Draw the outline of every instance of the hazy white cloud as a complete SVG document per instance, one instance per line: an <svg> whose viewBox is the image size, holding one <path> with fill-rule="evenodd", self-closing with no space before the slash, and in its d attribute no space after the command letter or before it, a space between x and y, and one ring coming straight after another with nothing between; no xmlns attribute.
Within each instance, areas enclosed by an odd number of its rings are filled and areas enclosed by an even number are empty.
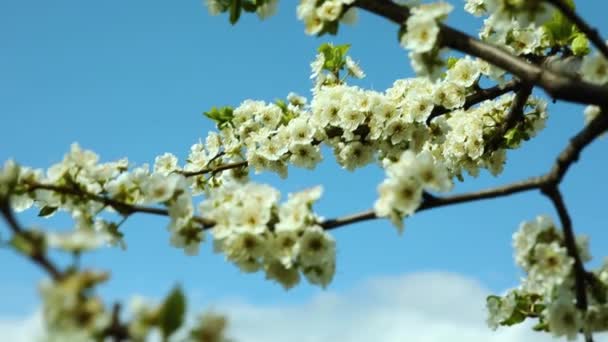
<svg viewBox="0 0 608 342"><path fill-rule="evenodd" d="M37 311L29 316L24 318L0 316L0 341L23 342L28 342L35 341L37 337L41 335L42 331L41 313Z"/></svg>
<svg viewBox="0 0 608 342"><path fill-rule="evenodd" d="M231 335L241 341L253 342L272 341L329 342L341 341L358 342L368 342L372 341L393 342L413 341L418 342L508 342L531 341L555 341L548 336L531 331L529 325L493 331L486 327L485 298L488 293L479 283L469 278L454 274L433 272L415 274L398 277L374 278L345 293L328 292L314 298L306 304L295 306L260 307L241 303L226 303L217 306L229 315L231 327Z"/></svg>
<svg viewBox="0 0 608 342"><path fill-rule="evenodd" d="M485 297L489 292L475 280L460 275L436 272L428 272L396 277L374 278L343 293L328 291L316 296L303 304L293 305L262 306L249 304L245 301L221 300L214 305L215 310L227 314L230 322L230 336L241 342L282 342L286 341L303 342L401 342L405 341L420 342L497 342L556 341L548 335L533 332L528 324L492 331L485 325ZM37 312L31 317L19 320L0 319L0 336L6 341L29 342L40 330L40 316ZM607 336L597 336L596 341L608 341Z"/></svg>

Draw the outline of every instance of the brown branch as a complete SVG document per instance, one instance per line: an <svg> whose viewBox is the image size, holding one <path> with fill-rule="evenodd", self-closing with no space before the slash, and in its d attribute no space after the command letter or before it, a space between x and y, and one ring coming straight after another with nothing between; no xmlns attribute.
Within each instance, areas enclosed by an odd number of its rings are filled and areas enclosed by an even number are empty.
<svg viewBox="0 0 608 342"><path fill-rule="evenodd" d="M40 190L39 189L52 191L61 194L75 196L100 203L113 208L123 215L130 215L136 213L143 213L162 216L169 216L169 212L167 209L129 204L101 195L94 194L81 190L69 187L59 186L48 184L33 183L35 184L29 184L28 191ZM205 228L210 228L215 224L211 221L199 216L194 216L193 219Z"/></svg>
<svg viewBox="0 0 608 342"><path fill-rule="evenodd" d="M129 334L128 327L121 323L120 318L121 304L117 302L113 304L112 310L111 323L102 333L103 337L108 338L115 342L125 341L129 339Z"/></svg>
<svg viewBox="0 0 608 342"><path fill-rule="evenodd" d="M486 100L493 99L512 91L517 91L521 87L521 83L515 80L511 80L502 86L498 85L490 88L482 89L477 90L466 98L465 103L463 107L465 110L473 106ZM453 109L447 109L440 106L436 106L433 110L427 119L426 124L429 125L433 119L439 116L449 113L453 111Z"/></svg>
<svg viewBox="0 0 608 342"><path fill-rule="evenodd" d="M591 27L582 17L577 14L575 10L568 5L565 1L561 0L545 0L551 4L555 7L570 21L582 32L584 33L597 49L601 52L604 57L608 59L608 47L603 39L597 29Z"/></svg>
<svg viewBox="0 0 608 342"><path fill-rule="evenodd" d="M583 314L587 311L588 303L586 292L586 271L578 252L576 241L571 219L563 199L563 197L556 184L552 184L549 186L542 189L542 193L546 195L552 202L557 212L561 222L564 236L564 240L568 254L574 261L575 284L576 302L576 306ZM586 342L593 342L592 334L585 334Z"/></svg>
<svg viewBox="0 0 608 342"><path fill-rule="evenodd" d="M34 263L38 265L50 275L53 280L60 280L63 276L63 274L56 265L53 264L42 251L36 249L27 255ZM18 222L8 202L4 202L0 204L0 211L8 225L9 229L15 234L31 242L31 237L27 235L22 227Z"/></svg>
<svg viewBox="0 0 608 342"><path fill-rule="evenodd" d="M441 45L481 58L496 66L513 74L523 82L539 86L547 92L551 97L571 102L587 104L593 104L603 107L608 106L608 87L596 85L571 78L541 67L522 58L515 56L499 47L486 43L448 26L441 24L439 41ZM409 16L409 10L405 7L388 0L357 0L353 5L386 18L399 25L403 25Z"/></svg>
<svg viewBox="0 0 608 342"><path fill-rule="evenodd" d="M492 152L496 150L504 139L506 133L524 119L524 108L532 91L532 86L528 85L523 85L517 92L503 123L496 130L486 145L486 152Z"/></svg>
<svg viewBox="0 0 608 342"><path fill-rule="evenodd" d="M242 161L238 162L235 162L222 165L212 168L206 168L196 171L183 171L179 173L185 176L185 177L189 177L202 175L210 173L215 174L223 171L242 167L246 167L248 165L247 161Z"/></svg>
<svg viewBox="0 0 608 342"><path fill-rule="evenodd" d="M506 185L473 192L443 197L437 197L427 194L423 197L423 202L417 210L417 212L450 205L481 200L503 197L522 192L541 189L554 186L560 183L568 169L577 161L581 151L590 143L601 134L608 129L608 115L602 113L592 121L582 130L577 135L572 138L567 146L559 155L551 170L546 174ZM360 213L338 218L329 219L319 223L323 228L329 230L351 224L378 218L372 209Z"/></svg>

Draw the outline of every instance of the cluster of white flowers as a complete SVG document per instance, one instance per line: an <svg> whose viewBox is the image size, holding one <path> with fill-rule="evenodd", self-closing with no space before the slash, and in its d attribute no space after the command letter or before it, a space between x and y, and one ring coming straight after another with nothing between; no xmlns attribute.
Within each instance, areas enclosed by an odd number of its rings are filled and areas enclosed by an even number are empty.
<svg viewBox="0 0 608 342"><path fill-rule="evenodd" d="M72 274L59 281L44 281L40 287L40 291L43 303L43 314L47 328L50 333L49 340L53 337L62 340L58 337L68 338L67 336L74 338L65 340L88 341L94 333L98 333L108 326L111 320L111 313L105 308L101 298L89 294L91 289L108 279L107 273L87 271Z"/></svg>
<svg viewBox="0 0 608 342"><path fill-rule="evenodd" d="M245 272L265 271L267 278L277 281L287 289L296 285L300 279L300 271L311 283L326 286L332 279L335 269L335 244L333 238L318 225L319 219L311 210L312 205L321 195L321 188L317 187L291 195L285 203L279 204L279 192L269 186L252 183L240 184L234 183L213 191L208 199L201 203L200 210L204 216L215 221L213 232L215 250L224 253L227 259L234 263Z"/></svg>
<svg viewBox="0 0 608 342"><path fill-rule="evenodd" d="M465 170L470 174L476 176L481 168L486 168L496 175L502 171L506 158L506 151L502 149L487 151L487 143L491 140L496 129L505 119L514 97L512 94L502 96L495 100L482 102L479 106L465 110L454 111L450 117L437 119L438 124L449 127L445 135L445 141L434 150L435 155L441 154L446 164L456 175L460 174L461 170ZM543 127L546 119L546 102L531 97L527 102L533 109L525 117L526 122L521 129L523 134L532 137Z"/></svg>
<svg viewBox="0 0 608 342"><path fill-rule="evenodd" d="M333 31L337 30L337 23L339 20L345 23L350 24L355 22L357 18L355 9L350 7L354 2L354 0L301 0L297 8L297 18L305 23L305 32L310 35L315 35L320 34L325 31ZM332 26L335 28L328 28Z"/></svg>
<svg viewBox="0 0 608 342"><path fill-rule="evenodd" d="M551 18L554 12L554 8L546 2L542 1L512 0L466 0L465 9L468 12L476 16L489 15L489 17L486 21L485 25L497 31L505 31L514 25L519 25L524 28L532 24L541 25Z"/></svg>
<svg viewBox="0 0 608 342"><path fill-rule="evenodd" d="M417 155L409 150L404 152L398 161L393 163L387 162L390 164L386 168L388 178L378 186L378 191L380 195L374 206L375 214L381 217L390 217L393 222L401 232L403 228L402 221L403 217L413 214L418 208L422 202L423 191L432 190L430 191L446 192L450 190L453 184L447 169L441 162L434 159L430 152L424 151Z"/></svg>
<svg viewBox="0 0 608 342"><path fill-rule="evenodd" d="M593 83L600 85L605 85L608 81L608 61L603 55L598 52L585 56L583 59L580 72L584 80Z"/></svg>
<svg viewBox="0 0 608 342"><path fill-rule="evenodd" d="M406 22L406 31L401 37L401 45L406 48L416 53L423 53L428 52L435 47L440 29L438 23L446 18L449 13L454 9L451 4L443 2L436 3L424 4L412 8L411 13Z"/></svg>
<svg viewBox="0 0 608 342"><path fill-rule="evenodd" d="M63 234L49 233L48 242L51 246L72 252L87 250L106 244L118 244L124 247L117 224L99 216L104 210L111 215L117 212L125 217L130 214L128 207L111 204L117 202L127 206L142 204L161 204L166 206L171 220L169 227L172 234L172 244L184 248L189 255L195 253L202 238L202 227L192 219L194 210L187 180L183 175L177 173L177 160L172 154L165 154L156 158L155 172L150 173L147 164L128 171L129 165L126 159L108 163L99 163L99 158L94 152L81 149L77 144L73 144L69 153L65 155L63 161L52 166L47 171L7 165L1 173L7 179L10 172L16 170L17 181L14 185L10 199L13 210L22 211L34 206L41 208L40 215L48 217L59 211L67 211L75 221L75 231ZM6 187L9 182L2 180L0 187Z"/></svg>
<svg viewBox="0 0 608 342"><path fill-rule="evenodd" d="M586 287L588 306L587 314L583 315L576 305L574 260L569 254L565 244L563 234L548 216L538 216L535 220L522 223L513 237L513 245L515 252L515 261L526 273L521 286L508 292L505 296L488 296L487 304L489 315L487 324L494 329L501 325L511 325L522 321L529 317L540 319L535 329L551 332L555 337L564 336L573 341L580 331L608 331L608 307L605 302L608 294L608 279L606 271L608 263L606 263L597 271L588 273L587 280L593 279L590 286ZM577 236L576 246L579 257L583 263L591 260L587 236Z"/></svg>

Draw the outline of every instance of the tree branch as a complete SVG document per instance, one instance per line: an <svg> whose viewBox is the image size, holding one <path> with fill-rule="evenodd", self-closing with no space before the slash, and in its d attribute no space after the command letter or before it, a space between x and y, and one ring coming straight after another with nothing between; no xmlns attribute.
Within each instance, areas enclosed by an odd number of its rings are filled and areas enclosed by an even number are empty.
<svg viewBox="0 0 608 342"><path fill-rule="evenodd" d="M185 176L185 177L189 177L202 175L210 173L215 174L226 170L238 168L242 167L246 167L248 165L247 161L243 161L239 162L235 162L222 165L212 168L205 168L198 171L183 171L179 173Z"/></svg>
<svg viewBox="0 0 608 342"><path fill-rule="evenodd" d="M90 193L85 191L69 187L65 187L48 184L33 183L35 184L29 184L28 191L41 190L48 190L62 194L75 196L100 203L113 208L122 214L129 215L136 213L144 213L162 216L170 216L168 209L129 204L104 196ZM194 216L193 219L205 228L210 228L215 224L211 221L200 216Z"/></svg>
<svg viewBox="0 0 608 342"><path fill-rule="evenodd" d="M601 52L604 57L608 59L608 46L606 45L605 41L600 35L597 29L593 28L581 17L577 14L575 10L568 5L564 0L545 0L549 3L555 7L582 32L584 33L597 49Z"/></svg>
<svg viewBox="0 0 608 342"><path fill-rule="evenodd" d="M441 24L439 42L444 46L481 58L496 66L513 74L524 82L539 86L547 92L551 97L571 102L586 104L593 104L603 107L608 106L608 87L595 85L590 83L577 80L543 68L524 59L513 55L499 47L483 42L451 27ZM353 5L386 18L399 25L403 25L409 16L409 10L405 7L388 0L357 0Z"/></svg>
<svg viewBox="0 0 608 342"><path fill-rule="evenodd" d="M465 103L463 107L465 110L473 106L486 100L493 99L512 91L517 91L521 87L521 83L516 80L511 80L502 86L498 85L490 88L482 89L477 90L466 98ZM454 111L454 109L447 109L440 106L436 106L433 110L427 119L426 124L429 125L433 119L437 117L448 113Z"/></svg>
<svg viewBox="0 0 608 342"><path fill-rule="evenodd" d="M524 119L524 108L532 91L532 86L526 84L519 88L512 103L503 123L498 128L486 145L486 151L491 152L497 149L500 144L503 140L506 133Z"/></svg>
<svg viewBox="0 0 608 342"><path fill-rule="evenodd" d="M481 200L503 197L522 192L533 190L540 190L544 188L553 187L560 183L568 169L577 161L581 151L590 143L601 134L608 129L608 115L603 112L572 138L567 146L559 155L551 170L546 174L506 185L473 192L443 197L436 197L426 193L422 203L416 212L420 212L426 210L456 204ZM319 223L323 228L329 230L351 224L378 218L372 209L363 212L342 217L329 219Z"/></svg>
<svg viewBox="0 0 608 342"><path fill-rule="evenodd" d="M38 250L35 250L27 255L34 263L38 265L50 275L53 280L59 280L64 276L57 266L52 263L42 251ZM8 202L2 202L0 205L0 210L10 230L15 234L31 242L31 237L26 234L24 230L18 222L12 211Z"/></svg>
<svg viewBox="0 0 608 342"><path fill-rule="evenodd" d="M576 304L577 308L584 314L587 310L588 304L586 293L586 271L579 255L574 232L573 231L572 222L561 193L555 184L551 184L550 186L542 189L542 193L546 195L552 202L557 212L561 222L564 235L564 241L569 255L574 261L575 282ZM593 342L592 334L586 334L586 342Z"/></svg>

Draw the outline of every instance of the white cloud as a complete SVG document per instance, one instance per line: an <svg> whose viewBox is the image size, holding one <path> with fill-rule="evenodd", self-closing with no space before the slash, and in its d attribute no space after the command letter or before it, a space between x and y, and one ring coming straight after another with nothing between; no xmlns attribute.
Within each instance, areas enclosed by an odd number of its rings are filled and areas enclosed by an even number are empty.
<svg viewBox="0 0 608 342"><path fill-rule="evenodd" d="M25 318L7 317L0 317L0 340L4 341L19 342L30 342L35 340L42 332L42 328L41 313L38 311Z"/></svg>
<svg viewBox="0 0 608 342"><path fill-rule="evenodd" d="M374 278L344 293L329 291L316 296L305 303L297 305L259 306L240 301L220 300L213 306L215 310L227 314L230 322L230 336L241 342L282 342L286 341L303 342L401 342L405 341L422 342L499 342L556 341L548 335L533 332L528 324L491 331L485 324L485 297L489 292L475 280L460 275L436 272L428 272L396 277ZM40 329L40 314L21 320L0 320L0 336L6 341L29 342ZM599 337L595 341L608 341L607 336Z"/></svg>

